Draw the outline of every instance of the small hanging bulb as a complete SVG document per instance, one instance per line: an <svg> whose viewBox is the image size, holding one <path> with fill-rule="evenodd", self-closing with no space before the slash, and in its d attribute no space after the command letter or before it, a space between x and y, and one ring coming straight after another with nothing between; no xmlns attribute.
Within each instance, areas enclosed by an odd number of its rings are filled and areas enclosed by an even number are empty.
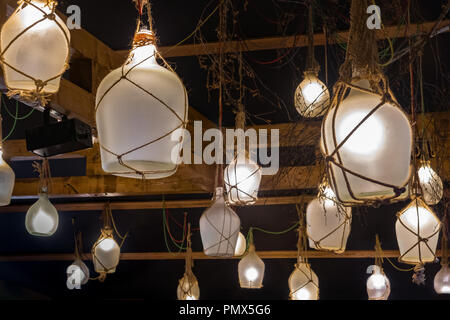
<svg viewBox="0 0 450 320"><path fill-rule="evenodd" d="M254 289L258 289L262 288L262 284L264 276L265 266L264 262L261 259L256 253L254 244L250 244L249 247L248 252L240 261L238 266L239 280L241 288Z"/></svg>
<svg viewBox="0 0 450 320"><path fill-rule="evenodd" d="M443 184L441 179L435 171L431 167L430 161L421 161L421 164L418 170L418 177L422 192L423 192L423 198L426 204L431 205L435 205L440 202L443 196Z"/></svg>
<svg viewBox="0 0 450 320"><path fill-rule="evenodd" d="M192 270L193 264L191 242L191 227L188 223L187 242L187 246L185 260L185 272L183 276L184 277L179 280L179 284L177 290L177 296L178 300L199 300L200 296L200 291L198 281L194 274Z"/></svg>
<svg viewBox="0 0 450 320"><path fill-rule="evenodd" d="M324 83L320 80L314 72L306 72L303 81L299 85L296 90L295 95L295 106L298 112L302 117L313 118L323 116L328 109L330 102L330 95L328 89Z"/></svg>
<svg viewBox="0 0 450 320"><path fill-rule="evenodd" d="M99 238L94 245L92 249L94 266L96 272L100 274L102 278L104 277L108 274L114 273L119 262L120 258L120 247L114 239L113 235L113 231L114 230L107 226L102 229L101 234Z"/></svg>
<svg viewBox="0 0 450 320"><path fill-rule="evenodd" d="M437 294L450 294L450 269L447 263L446 265L442 265L442 267L440 270L436 275L434 279L434 288Z"/></svg>
<svg viewBox="0 0 450 320"><path fill-rule="evenodd" d="M25 225L27 230L31 235L38 236L50 236L54 234L58 227L59 219L58 213L56 209L49 200L48 195L45 187L39 195L39 199L31 206L27 212L25 221Z"/></svg>
<svg viewBox="0 0 450 320"><path fill-rule="evenodd" d="M249 158L247 151L239 151L236 157L224 170L224 181L228 197L228 202L232 205L248 205L253 204L256 202L262 175L261 169L259 165Z"/></svg>
<svg viewBox="0 0 450 320"><path fill-rule="evenodd" d="M240 231L239 234L235 250L235 252L234 256L238 256L237 257L244 255L246 251L247 247L247 242L245 237Z"/></svg>
<svg viewBox="0 0 450 320"><path fill-rule="evenodd" d="M387 300L389 296L391 291L390 286L390 282L382 269L378 265L372 266L372 275L368 279L366 284L369 300Z"/></svg>
<svg viewBox="0 0 450 320"><path fill-rule="evenodd" d="M290 300L319 300L319 281L317 276L309 264L301 258L299 258L294 270L289 278Z"/></svg>

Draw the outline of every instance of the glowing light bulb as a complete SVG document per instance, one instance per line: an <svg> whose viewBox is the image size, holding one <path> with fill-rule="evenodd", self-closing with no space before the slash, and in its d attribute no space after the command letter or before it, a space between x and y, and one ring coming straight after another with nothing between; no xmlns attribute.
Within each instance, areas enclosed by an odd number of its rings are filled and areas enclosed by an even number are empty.
<svg viewBox="0 0 450 320"><path fill-rule="evenodd" d="M329 92L327 88L324 83L320 81L314 73L306 73L304 80L300 83L295 92L295 106L298 112L301 116L306 117L312 118L317 117L324 115L328 108L330 101L330 97Z"/></svg>
<svg viewBox="0 0 450 320"><path fill-rule="evenodd" d="M419 226L421 228L425 228L429 225L428 224L432 222L432 217L429 212L426 208L419 206L421 207L412 207L405 211L403 214L404 219L407 221L408 225L414 226L416 230Z"/></svg>
<svg viewBox="0 0 450 320"><path fill-rule="evenodd" d="M441 269L436 275L434 279L434 288L437 294L450 294L450 269L447 265L443 265Z"/></svg>
<svg viewBox="0 0 450 320"><path fill-rule="evenodd" d="M369 300L387 300L390 294L390 284L389 280L379 266L373 266L373 273L368 279L366 284Z"/></svg>
<svg viewBox="0 0 450 320"><path fill-rule="evenodd" d="M255 268L251 267L245 271L245 276L249 282L253 282L258 278L259 274L258 272Z"/></svg>
<svg viewBox="0 0 450 320"><path fill-rule="evenodd" d="M100 248L105 251L109 251L113 249L115 247L116 243L113 239L106 239L102 241L101 242L99 245Z"/></svg>
<svg viewBox="0 0 450 320"><path fill-rule="evenodd" d="M119 262L120 258L120 248L116 241L114 240L113 235L113 230L109 228L104 228L101 235L97 241L94 245L93 250L93 257L94 267L97 273L114 273Z"/></svg>
<svg viewBox="0 0 450 320"><path fill-rule="evenodd" d="M423 161L418 171L418 175L419 181L423 194L423 198L425 202L429 205L434 205L438 203L442 199L443 195L443 184L441 179L436 172L432 169L429 161Z"/></svg>
<svg viewBox="0 0 450 320"><path fill-rule="evenodd" d="M240 231L239 234L235 250L235 256L242 256L245 252L247 248L247 242L245 237Z"/></svg>
<svg viewBox="0 0 450 320"><path fill-rule="evenodd" d="M364 122L350 137L343 146L342 148L351 152L357 155L369 156L374 154L380 147L384 142L385 139L384 134L385 131L380 120L377 118L376 114L374 114ZM343 141L347 136L360 122L366 115L366 112L353 111L355 112L348 113L344 115L338 128L337 133L338 141Z"/></svg>
<svg viewBox="0 0 450 320"><path fill-rule="evenodd" d="M322 87L319 83L315 82L311 82L304 87L302 91L304 97L307 103L312 103L319 100L320 96L325 93Z"/></svg>
<svg viewBox="0 0 450 320"><path fill-rule="evenodd" d="M41 193L37 202L31 206L26 215L25 225L28 232L33 235L38 236L50 236L54 234L57 229L59 220L58 213L56 209L50 202L46 193Z"/></svg>
<svg viewBox="0 0 450 320"><path fill-rule="evenodd" d="M309 264L300 261L296 265L294 270L290 276L288 281L290 292L289 296L291 300L319 300L319 281L317 276L311 268Z"/></svg>

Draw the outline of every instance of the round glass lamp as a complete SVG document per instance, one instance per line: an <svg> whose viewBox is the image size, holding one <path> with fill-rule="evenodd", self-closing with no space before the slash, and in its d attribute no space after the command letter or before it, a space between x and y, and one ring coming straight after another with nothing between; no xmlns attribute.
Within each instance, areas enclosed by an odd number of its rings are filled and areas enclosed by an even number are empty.
<svg viewBox="0 0 450 320"><path fill-rule="evenodd" d="M0 206L6 206L10 204L11 199L14 187L15 177L14 171L12 169L8 164L3 158L3 152L0 146ZM1 126L1 120L0 123Z"/></svg>
<svg viewBox="0 0 450 320"><path fill-rule="evenodd" d="M27 212L25 220L25 225L27 230L31 235L38 236L49 236L53 235L56 231L58 227L59 219L58 213L56 209L51 203L46 192L40 192L38 201L33 204Z"/></svg>
<svg viewBox="0 0 450 320"><path fill-rule="evenodd" d="M328 89L324 83L318 78L315 72L305 72L304 80L300 83L295 92L295 106L297 111L302 117L311 118L319 117L324 115L328 109L330 102L330 95Z"/></svg>
<svg viewBox="0 0 450 320"><path fill-rule="evenodd" d="M443 184L441 179L435 171L431 167L430 161L422 161L418 171L418 177L421 188L423 194L422 195L425 202L429 205L435 205L440 202L443 196Z"/></svg>
<svg viewBox="0 0 450 320"><path fill-rule="evenodd" d="M366 284L369 300L387 300L389 296L391 291L390 284L389 280L380 266L374 265L372 275L368 279Z"/></svg>
<svg viewBox="0 0 450 320"><path fill-rule="evenodd" d="M119 262L120 258L120 247L114 239L113 234L113 230L107 227L102 230L101 235L94 245L92 249L92 253L95 271L104 277L107 273L108 274L114 273Z"/></svg>
<svg viewBox="0 0 450 320"><path fill-rule="evenodd" d="M444 266L443 264L440 270L436 275L434 279L434 288L437 294L450 294L450 269L446 263Z"/></svg>

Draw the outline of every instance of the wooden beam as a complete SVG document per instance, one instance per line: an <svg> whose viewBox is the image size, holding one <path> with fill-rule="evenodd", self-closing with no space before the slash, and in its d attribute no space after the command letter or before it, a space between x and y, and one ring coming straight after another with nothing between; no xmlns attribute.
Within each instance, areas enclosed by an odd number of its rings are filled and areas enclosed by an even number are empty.
<svg viewBox="0 0 450 320"><path fill-rule="evenodd" d="M208 208L212 203L212 199L196 199L194 200L168 200L164 202L162 201L140 201L118 202L111 202L110 205L111 209L115 212L119 211L138 210L147 210L143 214L149 213L149 210L161 209L164 207L168 209ZM103 211L106 204L105 202L82 202L76 203L55 204L56 209L60 212L87 212L91 213ZM314 195L304 195L302 196L266 197L259 198L253 206L261 206L284 205L297 204L303 201L309 201L313 199ZM12 205L4 207L0 207L0 213L24 213L29 209L29 205Z"/></svg>
<svg viewBox="0 0 450 320"><path fill-rule="evenodd" d="M19 254L0 255L0 262L37 262L60 261L70 261L74 260L74 254ZM373 250L350 250L340 254L336 254L331 252L313 251L308 251L306 256L311 259L374 259L377 253ZM141 252L139 253L121 253L120 261L143 261L176 260L185 260L185 253L176 254L165 252ZM297 251L257 251L258 256L263 259L297 259ZM234 260L241 259L241 257L226 258L222 258L206 256L203 252L193 252L191 257L195 260ZM396 258L400 256L399 251L395 250L383 250L383 258ZM92 260L92 256L89 252L82 255L83 260ZM437 251L437 256L441 257L441 252Z"/></svg>
<svg viewBox="0 0 450 320"><path fill-rule="evenodd" d="M282 49L296 47L305 47L309 44L307 35L297 35L295 36L272 37L268 38L251 39L240 41L228 41L223 44L223 48L224 52L254 51ZM194 56L218 54L220 49L220 42L211 42L213 43L195 44L181 45L177 47L170 46L158 48L162 55L167 58L176 57ZM420 24L412 24L408 30L406 25L396 26L390 26L382 30L377 30L377 38L381 40L388 38L399 38L418 34L418 30L422 34L430 32L436 23L433 21ZM348 41L349 31L337 32L334 36L329 36L328 43L331 44L345 43ZM325 37L323 33L314 34L314 46L324 46L326 42ZM450 24L450 20L444 20L441 24L442 29ZM129 50L117 51L125 58ZM443 32L448 32L448 29L443 29Z"/></svg>

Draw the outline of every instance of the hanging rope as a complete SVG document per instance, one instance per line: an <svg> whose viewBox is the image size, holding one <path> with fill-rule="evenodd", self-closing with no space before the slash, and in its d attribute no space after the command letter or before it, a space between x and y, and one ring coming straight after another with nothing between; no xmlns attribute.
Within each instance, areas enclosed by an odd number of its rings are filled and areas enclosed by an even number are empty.
<svg viewBox="0 0 450 320"><path fill-rule="evenodd" d="M185 272L183 278L179 282L179 288L181 291L181 296L182 300L191 299L198 299L196 292L198 288L198 282L192 270L194 263L192 256L191 230L190 222L187 227L188 231L187 232L187 246L185 258Z"/></svg>
<svg viewBox="0 0 450 320"><path fill-rule="evenodd" d="M70 40L69 36L65 31L63 27L56 18L56 10L57 2L53 0L46 0L46 6L52 11L48 14L30 0L20 0L18 3L18 8L13 15L17 14L28 5L42 14L42 18L28 26L14 37L5 47L0 53L0 59L4 75L7 71L6 67L33 81L35 85L35 90L24 90L20 88L8 88L7 96L12 97L19 96L21 100L33 103L37 103L44 107L50 100L50 99L53 94L45 91L47 85L52 81L61 77L69 67L70 51ZM19 67L11 65L6 59L5 55L15 42L28 31L37 25L42 23L47 20L48 20L56 24L63 34L67 44L67 49L66 60L63 69L58 74L47 79L39 79L19 69Z"/></svg>
<svg viewBox="0 0 450 320"><path fill-rule="evenodd" d="M32 166L33 166L35 172L37 172L39 176L40 181L39 182L39 188L38 193L51 193L51 185L52 187L51 178L51 174L49 164L49 162L47 158L43 158L42 163L37 162L33 162Z"/></svg>

